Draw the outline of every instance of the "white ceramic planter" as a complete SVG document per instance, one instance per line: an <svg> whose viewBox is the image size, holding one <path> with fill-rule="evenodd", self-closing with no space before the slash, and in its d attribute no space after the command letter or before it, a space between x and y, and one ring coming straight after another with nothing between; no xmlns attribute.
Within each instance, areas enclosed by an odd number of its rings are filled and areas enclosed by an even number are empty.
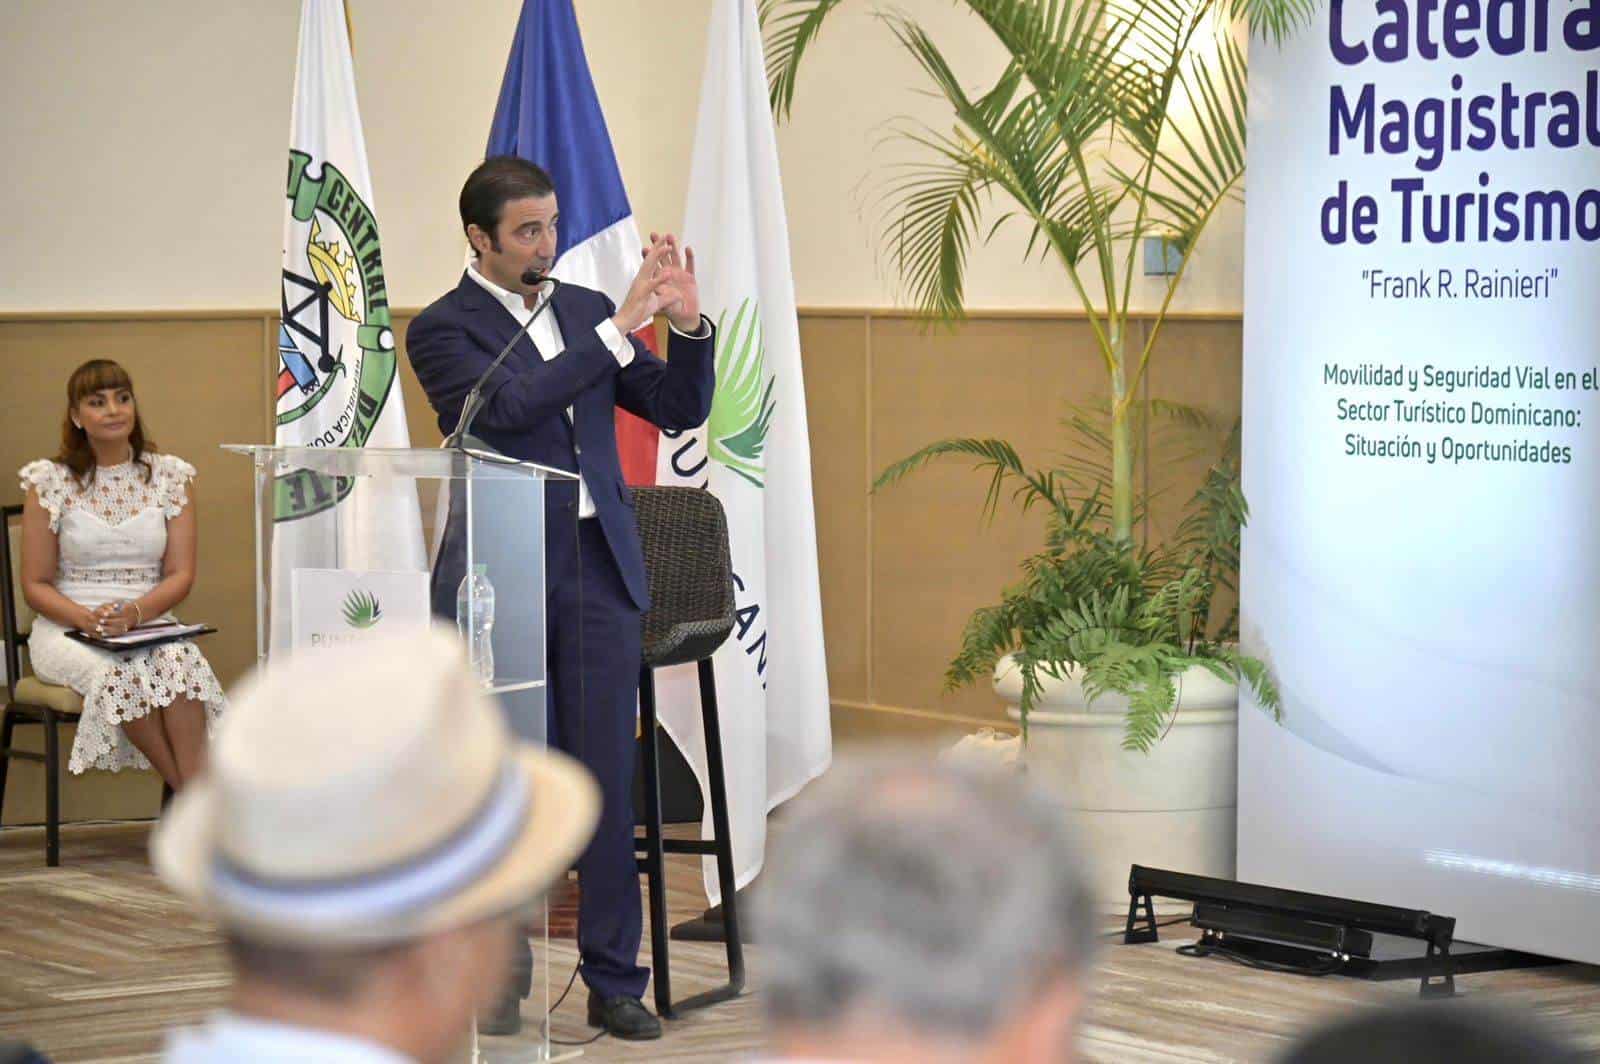
<svg viewBox="0 0 1600 1064"><path fill-rule="evenodd" d="M1108 908L1127 909L1129 868L1133 864L1230 879L1236 871L1237 685L1223 682L1204 668L1194 667L1181 676L1178 713L1168 734L1147 755L1122 749L1127 699L1109 692L1089 707L1075 671L1060 680L1043 676L1043 698L1029 715L1029 733L1023 755L1029 769L1059 788L1076 814L1091 864L1091 879L1098 899ZM996 667L993 683L1013 720L1020 720L1021 675L1008 655ZM1160 908L1172 912L1185 907L1168 904Z"/></svg>

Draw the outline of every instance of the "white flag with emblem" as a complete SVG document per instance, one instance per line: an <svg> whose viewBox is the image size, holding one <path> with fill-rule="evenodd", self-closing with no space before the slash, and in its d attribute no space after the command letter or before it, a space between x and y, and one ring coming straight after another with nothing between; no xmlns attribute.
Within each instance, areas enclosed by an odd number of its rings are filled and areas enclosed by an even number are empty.
<svg viewBox="0 0 1600 1064"><path fill-rule="evenodd" d="M727 509L736 588L737 626L714 660L738 886L749 884L763 865L766 813L824 771L831 758L829 699L822 630L808 433L796 311L776 144L754 0L718 0L713 8L693 152L684 239L696 252L702 310L717 324L715 401L707 426L688 434L662 433L656 483L708 485ZM663 671L658 680L660 718L706 787L704 739L693 665ZM705 862L706 888L713 905L721 900L713 862Z"/></svg>
<svg viewBox="0 0 1600 1064"><path fill-rule="evenodd" d="M303 0L287 173L274 441L281 446L334 447L409 447L363 133L359 113L346 15L341 0ZM302 470L285 472L275 480L274 578L271 645L274 651L288 646L290 574L297 568L415 571L426 569L415 488L407 481L319 477Z"/></svg>

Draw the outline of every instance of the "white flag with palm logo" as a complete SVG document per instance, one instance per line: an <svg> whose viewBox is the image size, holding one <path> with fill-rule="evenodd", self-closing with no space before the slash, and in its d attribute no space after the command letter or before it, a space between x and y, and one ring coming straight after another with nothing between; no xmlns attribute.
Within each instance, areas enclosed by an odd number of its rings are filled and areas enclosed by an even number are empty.
<svg viewBox="0 0 1600 1064"><path fill-rule="evenodd" d="M277 445L311 447L408 447L410 443L401 400L396 353L343 0L303 0L287 171L275 429ZM410 482L368 478L328 478L290 469L276 477L271 647L275 650L289 646L289 592L291 571L302 568L413 571L425 569L418 503Z"/></svg>
<svg viewBox="0 0 1600 1064"><path fill-rule="evenodd" d="M717 325L715 401L707 425L691 434L662 433L656 483L709 486L727 509L736 587L737 627L714 659L738 885L747 885L763 865L766 813L824 771L831 758L829 699L822 630L809 448L797 320L778 160L754 0L717 0L712 16L693 153L684 239L696 252L702 309ZM658 679L660 718L706 787L704 739L692 665L665 672ZM713 904L721 901L713 861L705 864L706 887Z"/></svg>

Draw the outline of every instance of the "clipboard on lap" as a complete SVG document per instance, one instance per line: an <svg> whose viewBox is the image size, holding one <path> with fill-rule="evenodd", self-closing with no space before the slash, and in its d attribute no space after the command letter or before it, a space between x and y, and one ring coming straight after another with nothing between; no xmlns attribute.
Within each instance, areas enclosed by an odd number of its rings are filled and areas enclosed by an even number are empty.
<svg viewBox="0 0 1600 1064"><path fill-rule="evenodd" d="M142 625L120 636L97 636L86 633L79 629L70 629L65 632L66 637L91 647L112 652L124 652L147 649L173 642L191 639L217 632L217 628L203 624L180 624L176 622L166 621Z"/></svg>

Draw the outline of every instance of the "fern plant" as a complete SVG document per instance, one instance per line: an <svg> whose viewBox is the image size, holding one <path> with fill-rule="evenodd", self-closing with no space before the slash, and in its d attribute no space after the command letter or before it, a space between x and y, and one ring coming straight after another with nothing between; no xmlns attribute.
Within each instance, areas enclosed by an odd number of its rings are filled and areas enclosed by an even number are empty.
<svg viewBox="0 0 1600 1064"><path fill-rule="evenodd" d="M1319 0L961 0L1009 56L997 78L969 91L931 35L910 14L867 1L951 109L950 127L903 123L895 133L920 158L896 170L887 189L882 238L917 308L930 320L961 319L969 249L1012 222L1028 228L1027 256L1054 262L1065 274L1092 332L1106 375L1106 398L1093 419L1069 418L1069 432L1103 443L1104 470L1085 490L1080 467L1028 471L1005 440L940 440L884 471L880 486L940 457L966 457L993 471L986 507L993 508L1006 481L1015 479L1019 504L1051 511L1046 550L1025 563L1022 583L972 619L947 679L970 683L1005 650L1014 649L1024 678L1024 718L1038 695L1038 673L1081 664L1090 695L1116 689L1131 697L1127 745L1148 751L1169 719L1176 677L1192 663L1247 680L1274 713L1278 702L1263 666L1234 652L1219 631L1197 622L1219 579L1237 567L1237 526L1245 514L1235 461L1218 465L1197 494L1174 544L1137 548L1133 536L1142 504L1135 480L1136 423L1152 410L1137 397L1173 300L1202 234L1225 203L1240 198L1245 165L1246 63L1229 27L1242 19L1260 37L1280 39L1311 19ZM794 106L801 61L844 0L761 0L771 102L780 119ZM1129 329L1137 259L1145 236L1168 240L1180 255L1141 340Z"/></svg>
<svg viewBox="0 0 1600 1064"><path fill-rule="evenodd" d="M1020 581L1005 590L998 604L977 608L964 626L960 649L944 674L947 690L988 680L1001 656L1010 652L1023 684L1020 705L1024 735L1046 676L1062 679L1074 667L1090 702L1110 691L1128 698L1123 746L1147 753L1171 726L1177 711L1182 675L1194 665L1228 682L1243 681L1276 719L1281 713L1278 692L1264 663L1237 650L1238 614L1236 606L1219 616L1214 608L1219 588L1236 592L1240 533L1249 513L1239 485L1239 431L1237 423L1223 437L1218 455L1188 499L1175 534L1164 543L1141 547L1114 534L1105 488L1109 477L1109 436L1101 425L1103 410L1078 409L1065 421L1069 436L1087 442L1086 453L1048 469L1028 469L1005 441L973 438L940 441L887 469L876 482L881 489L941 455L963 455L992 474L985 509L991 517L1010 486L1010 498L1025 511L1038 507L1046 512L1045 548L1024 561ZM1166 404L1139 404L1135 418L1180 416L1194 427L1212 427L1199 412ZM1134 519L1142 521L1150 499L1139 492L1134 499Z"/></svg>

